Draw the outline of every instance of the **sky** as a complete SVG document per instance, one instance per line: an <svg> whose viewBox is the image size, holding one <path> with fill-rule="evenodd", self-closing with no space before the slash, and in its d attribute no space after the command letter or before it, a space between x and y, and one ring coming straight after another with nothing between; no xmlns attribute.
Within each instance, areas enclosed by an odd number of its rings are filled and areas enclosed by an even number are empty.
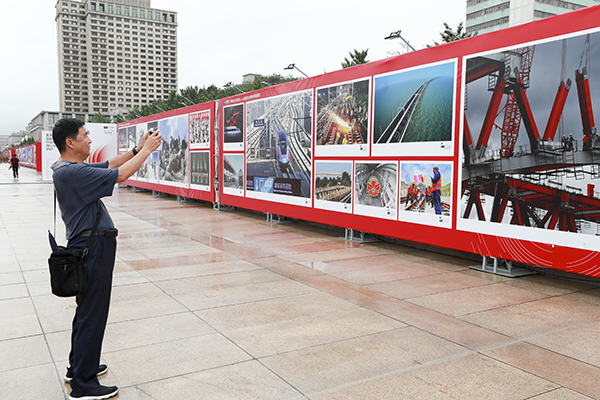
<svg viewBox="0 0 600 400"><path fill-rule="evenodd" d="M417 50L440 39L439 33L444 29L444 21L454 28L465 19L466 0L376 0L369 2L354 0L310 0L286 2L275 0L233 0L211 1L187 0L151 0L152 8L178 12L178 88L192 86L207 87L212 84L221 87L228 82L241 83L243 74L252 73L267 75L275 73L302 77L296 70L283 70L292 62L309 77L341 69L341 62L354 50L368 50L368 61L374 61L389 57L389 52L405 52L400 39L384 40L391 32L402 30L402 36ZM59 111L57 42L54 0L17 0L4 5L3 22L0 26L0 54L4 55L0 67L0 135L7 135L26 128L28 123L41 111Z"/></svg>

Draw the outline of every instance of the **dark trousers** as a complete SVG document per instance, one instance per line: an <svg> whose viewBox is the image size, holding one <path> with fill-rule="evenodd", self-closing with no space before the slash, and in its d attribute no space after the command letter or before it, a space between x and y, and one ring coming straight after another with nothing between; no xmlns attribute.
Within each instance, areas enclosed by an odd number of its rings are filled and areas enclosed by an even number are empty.
<svg viewBox="0 0 600 400"><path fill-rule="evenodd" d="M439 190L434 190L436 191L432 191L432 197L435 213L436 214L442 214L441 197L441 191Z"/></svg>
<svg viewBox="0 0 600 400"><path fill-rule="evenodd" d="M18 178L18 167L14 168L12 168L13 172L13 178Z"/></svg>
<svg viewBox="0 0 600 400"><path fill-rule="evenodd" d="M69 383L76 394L87 394L99 386L97 375L104 335L108 317L116 249L116 238L95 237L93 241L89 252L86 258L88 285L88 290L84 294L76 296L77 306L72 326L71 349L69 360L73 375L73 380ZM69 247L84 248L87 238L82 238L69 241Z"/></svg>

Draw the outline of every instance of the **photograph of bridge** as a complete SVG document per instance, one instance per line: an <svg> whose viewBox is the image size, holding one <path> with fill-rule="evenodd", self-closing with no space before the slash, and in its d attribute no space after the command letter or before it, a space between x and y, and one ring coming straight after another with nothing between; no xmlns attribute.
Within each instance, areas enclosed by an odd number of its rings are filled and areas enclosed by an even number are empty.
<svg viewBox="0 0 600 400"><path fill-rule="evenodd" d="M341 211L351 212L352 190L353 161L315 161L315 207L320 208Z"/></svg>
<svg viewBox="0 0 600 400"><path fill-rule="evenodd" d="M312 119L313 91L309 90L246 103L246 184L247 196L253 197L251 192L258 191L254 183L260 184L261 192L266 193L305 198L311 198L312 175Z"/></svg>
<svg viewBox="0 0 600 400"><path fill-rule="evenodd" d="M591 235L598 239L600 234L600 144L594 118L594 109L600 106L600 32L513 48L490 54L478 55L467 60L465 79L466 88L464 117L461 215L464 220L478 221L479 225L470 225L468 229L492 225L509 238L515 231L511 226L537 228L536 234L550 238L553 233L567 232ZM574 245L581 246L581 240L575 240Z"/></svg>
<svg viewBox="0 0 600 400"><path fill-rule="evenodd" d="M374 104L372 138L374 149L399 144L437 142L448 142L452 141L454 107L455 67L455 61L406 71L396 72L374 77Z"/></svg>
<svg viewBox="0 0 600 400"><path fill-rule="evenodd" d="M347 155L351 153L347 146L368 144L368 131L370 88L370 79L364 79L359 81L344 83L317 89L316 146L316 156L320 155L324 147L338 147L343 144L345 148L339 149L339 155ZM323 151L328 155L332 153Z"/></svg>

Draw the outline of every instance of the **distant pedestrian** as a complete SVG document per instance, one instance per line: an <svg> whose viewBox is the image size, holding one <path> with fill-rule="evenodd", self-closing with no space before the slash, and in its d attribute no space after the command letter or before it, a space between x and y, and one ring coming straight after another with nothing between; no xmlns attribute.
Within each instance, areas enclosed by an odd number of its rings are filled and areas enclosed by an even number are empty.
<svg viewBox="0 0 600 400"><path fill-rule="evenodd" d="M10 160L11 165L9 167L10 170L12 167L13 173L13 177L14 179L18 179L19 177L19 172L18 174L19 166L19 161L20 161L17 157L15 152Z"/></svg>

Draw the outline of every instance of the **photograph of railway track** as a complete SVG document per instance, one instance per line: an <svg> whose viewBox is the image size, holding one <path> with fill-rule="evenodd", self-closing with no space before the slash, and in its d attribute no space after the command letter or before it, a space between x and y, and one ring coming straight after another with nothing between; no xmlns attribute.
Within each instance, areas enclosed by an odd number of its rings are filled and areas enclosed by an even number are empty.
<svg viewBox="0 0 600 400"><path fill-rule="evenodd" d="M312 145L312 116L313 90L308 90L246 103L246 195L250 197L262 197L268 193L268 198L275 199L274 195L283 195L289 197L284 202L306 205L311 201L300 201L292 198L311 199Z"/></svg>
<svg viewBox="0 0 600 400"><path fill-rule="evenodd" d="M388 155L397 154L399 147L413 150L418 149L421 154L435 154L441 143L441 148L449 150L452 139L453 125L456 67L456 62L448 62L440 64L405 71L397 72L374 77L374 106L372 136L373 154ZM406 146L409 144L426 144L422 146Z"/></svg>
<svg viewBox="0 0 600 400"><path fill-rule="evenodd" d="M572 233L588 235L587 247L593 239L596 246L600 245L600 142L595 124L594 111L600 104L600 33L596 32L478 55L467 59L465 66L465 101L463 143L462 190L460 194L461 227L482 232L493 231L508 237L525 234L528 228L535 228L535 236L548 242L567 244L577 247L585 246L580 236Z"/></svg>
<svg viewBox="0 0 600 400"><path fill-rule="evenodd" d="M244 108L244 104L239 104L223 108L223 130L222 134L223 136L224 150L227 151L243 150L244 142L244 117L243 112Z"/></svg>
<svg viewBox="0 0 600 400"><path fill-rule="evenodd" d="M210 110L205 110L189 114L189 125L190 145L190 149L201 149L210 147L210 131L211 133L210 124L211 119L210 116Z"/></svg>
<svg viewBox="0 0 600 400"><path fill-rule="evenodd" d="M159 181L163 184L173 184L176 186L188 186L188 114L178 116L159 120L158 127L163 138L163 141L159 150Z"/></svg>
<svg viewBox="0 0 600 400"><path fill-rule="evenodd" d="M210 152L206 151L194 151L190 153L190 183L191 187L196 187L202 190L210 190L211 181L210 174Z"/></svg>
<svg viewBox="0 0 600 400"><path fill-rule="evenodd" d="M225 153L223 156L223 193L228 194L243 196L244 192L244 154L231 154Z"/></svg>
<svg viewBox="0 0 600 400"><path fill-rule="evenodd" d="M316 146L315 152L317 156L326 155L357 155L356 147L368 152L368 135L370 79L364 79L359 81L344 83L317 89Z"/></svg>
<svg viewBox="0 0 600 400"><path fill-rule="evenodd" d="M351 201L352 203L352 187L353 165L353 161L315 161L315 207L318 208L339 211L352 212Z"/></svg>
<svg viewBox="0 0 600 400"><path fill-rule="evenodd" d="M397 178L398 164L395 162L356 162L354 174L354 210L356 214L377 217L393 219L397 219Z"/></svg>

